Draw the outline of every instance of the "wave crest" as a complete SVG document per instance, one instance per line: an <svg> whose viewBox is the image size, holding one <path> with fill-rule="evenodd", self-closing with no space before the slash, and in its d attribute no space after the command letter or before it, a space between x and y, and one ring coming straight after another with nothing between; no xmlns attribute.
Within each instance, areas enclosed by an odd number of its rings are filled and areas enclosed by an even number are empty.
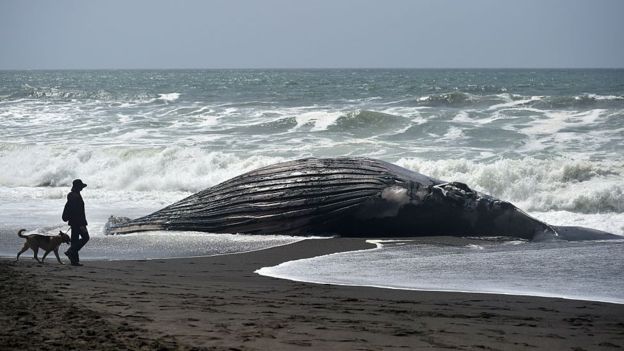
<svg viewBox="0 0 624 351"><path fill-rule="evenodd" d="M284 158L265 156L245 156L222 152L205 151L199 148L168 147L160 148L132 148L116 147L84 150L68 147L29 146L25 147L0 148L0 163L13 171L4 173L0 178L0 187L69 187L74 178L82 178L92 188L111 190L154 191L173 191L194 192L199 191L247 171L282 161ZM23 163L24 158L32 162Z"/></svg>
<svg viewBox="0 0 624 351"><path fill-rule="evenodd" d="M417 99L418 105L432 107L440 107L444 106L453 107L459 107L468 105L476 99L475 95L463 92L453 92L441 94L426 95Z"/></svg>
<svg viewBox="0 0 624 351"><path fill-rule="evenodd" d="M335 124L330 128L333 130L347 131L362 130L371 130L374 132L378 132L381 128L381 130L395 127L397 125L407 121L402 117L385 113L367 110L358 110L346 114L338 118Z"/></svg>

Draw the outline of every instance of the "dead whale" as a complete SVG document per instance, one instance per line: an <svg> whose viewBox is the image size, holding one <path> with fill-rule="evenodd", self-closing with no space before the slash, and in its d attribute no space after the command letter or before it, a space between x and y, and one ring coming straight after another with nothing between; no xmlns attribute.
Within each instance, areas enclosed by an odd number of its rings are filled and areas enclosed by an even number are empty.
<svg viewBox="0 0 624 351"><path fill-rule="evenodd" d="M532 217L510 203L473 190L463 183L441 181L380 160L365 158L308 158L271 165L246 173L190 196L151 214L132 220L111 219L106 228L109 235L153 230L198 231L217 233L277 234L298 235L330 235L368 237L393 237L442 235L461 236L507 236L528 239L566 235L575 240L598 237L602 239L622 237L594 230L576 227L554 227Z"/></svg>

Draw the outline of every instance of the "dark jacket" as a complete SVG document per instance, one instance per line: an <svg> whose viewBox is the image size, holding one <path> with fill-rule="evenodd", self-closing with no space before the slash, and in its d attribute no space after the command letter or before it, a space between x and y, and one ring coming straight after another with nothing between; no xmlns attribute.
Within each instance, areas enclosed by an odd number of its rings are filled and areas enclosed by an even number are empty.
<svg viewBox="0 0 624 351"><path fill-rule="evenodd" d="M67 196L67 202L64 209L62 217L63 220L68 222L70 226L85 226L88 224L86 218L85 211L84 202L79 192L75 191L71 191Z"/></svg>

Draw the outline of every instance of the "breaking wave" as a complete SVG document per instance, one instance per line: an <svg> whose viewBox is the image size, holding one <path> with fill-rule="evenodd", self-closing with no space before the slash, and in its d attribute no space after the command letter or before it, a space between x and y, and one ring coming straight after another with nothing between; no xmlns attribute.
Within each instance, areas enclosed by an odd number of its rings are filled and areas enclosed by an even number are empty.
<svg viewBox="0 0 624 351"><path fill-rule="evenodd" d="M73 147L34 146L26 147L0 148L0 163L10 171L0 176L0 187L68 187L75 178L86 179L91 189L146 191L173 191L196 192L247 171L281 161L281 157L259 156L245 156L232 153L206 151L199 148L167 147L151 148L129 148L119 147L84 149ZM28 158L31 162L23 163Z"/></svg>
<svg viewBox="0 0 624 351"><path fill-rule="evenodd" d="M196 147L126 147L86 148L36 145L26 146L6 146L0 147L0 162L7 171L0 176L0 187L65 187L70 185L72 180L79 177L85 179L92 188L111 190L196 192L248 171L285 160L284 156L248 155L234 152L212 151ZM435 178L451 181L461 181L478 190L512 202L528 211L553 211L562 210L583 213L624 212L624 185L621 180L624 175L624 165L605 161L586 161L566 159L543 160L530 157L519 159L503 159L487 163L460 159L428 160L416 158L387 159L402 166Z"/></svg>

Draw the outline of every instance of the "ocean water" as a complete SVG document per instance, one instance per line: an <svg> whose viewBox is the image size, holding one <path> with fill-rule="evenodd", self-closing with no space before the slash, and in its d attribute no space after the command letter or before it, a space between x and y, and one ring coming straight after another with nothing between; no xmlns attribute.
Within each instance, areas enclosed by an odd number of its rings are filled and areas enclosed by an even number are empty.
<svg viewBox="0 0 624 351"><path fill-rule="evenodd" d="M303 157L362 156L379 158L440 179L465 182L475 189L512 202L540 219L556 225L581 225L624 235L624 70L199 70L113 71L0 71L0 233L12 233L20 228L52 233L62 227L60 215L72 179L80 178L89 184L84 193L93 241L93 257L108 257L104 245L95 243L103 239L102 228L109 215L141 216L191 194L242 173L271 163ZM1 239L0 255L13 255L20 241L8 238ZM187 242L189 247L212 244L198 243L194 233L177 235L175 242ZM179 250L169 255L193 255L202 253ZM617 257L604 257L604 264L616 265ZM127 238L118 238L120 247L126 245ZM569 259L563 248L559 259ZM414 257L423 247L413 247ZM367 255L390 249L386 246ZM250 249L242 244L240 252Z"/></svg>
<svg viewBox="0 0 624 351"><path fill-rule="evenodd" d="M377 249L341 253L282 263L277 266L258 269L257 274L279 278L325 284L378 287L396 289L525 295L599 301L624 304L624 280L621 275L624 270L624 240L573 242L560 241L536 242L482 238L467 244L427 243L406 240L372 241L377 244Z"/></svg>

